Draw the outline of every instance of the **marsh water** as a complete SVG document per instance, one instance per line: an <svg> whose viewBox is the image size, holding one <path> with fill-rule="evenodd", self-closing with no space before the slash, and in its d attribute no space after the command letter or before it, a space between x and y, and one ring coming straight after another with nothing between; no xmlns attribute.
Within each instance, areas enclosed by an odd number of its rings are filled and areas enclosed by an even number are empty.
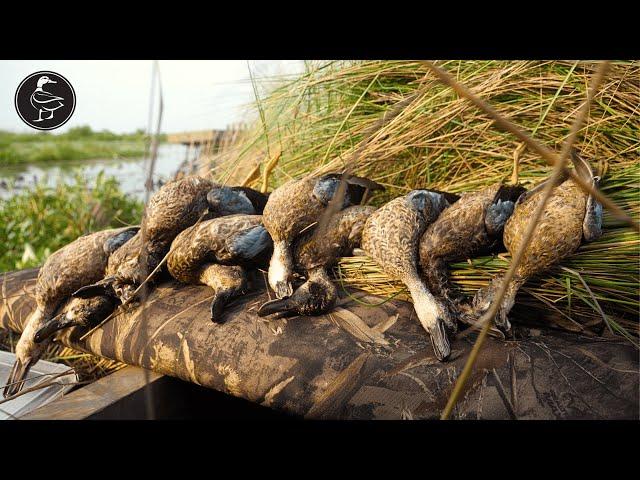
<svg viewBox="0 0 640 480"><path fill-rule="evenodd" d="M102 172L107 176L115 177L119 182L122 190L127 194L143 200L146 175L144 158L115 158L105 159L39 163L4 166L0 166L0 198L6 199L19 192L33 187L38 181L43 181L50 186L55 186L58 182L71 183L75 182L75 175L80 172L90 183ZM158 156L154 171L154 182L170 180L186 157L188 147L177 144L161 144L158 150Z"/></svg>

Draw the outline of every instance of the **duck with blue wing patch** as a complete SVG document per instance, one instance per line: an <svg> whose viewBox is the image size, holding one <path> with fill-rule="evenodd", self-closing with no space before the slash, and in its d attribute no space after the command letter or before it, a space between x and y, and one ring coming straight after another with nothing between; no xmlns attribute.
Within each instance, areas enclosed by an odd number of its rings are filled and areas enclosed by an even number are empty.
<svg viewBox="0 0 640 480"><path fill-rule="evenodd" d="M380 185L368 179L339 173L329 173L315 177L308 177L288 182L272 192L264 209L263 221L274 242L274 251L269 265L268 278L269 284L278 298L288 297L293 294L292 282L295 266L292 250L293 242L299 234L314 226L320 219L324 211L337 194L342 181L346 181L346 189L342 203L337 210L341 210L351 205L357 205L362 201L368 191L384 189Z"/></svg>
<svg viewBox="0 0 640 480"><path fill-rule="evenodd" d="M593 241L601 235L602 217L602 208L593 196L586 194L573 180L569 179L555 187L514 275L509 284L495 319L496 326L507 332L511 327L508 317L509 312L513 308L518 290L531 277L547 270L575 252L583 241ZM519 249L528 226L542 199L543 189L538 187L520 196L512 214L505 224L503 237L504 245L512 255ZM478 291L474 297L471 313L475 321L481 317L488 309L502 281L502 275L492 280L489 286ZM576 171L582 178L593 186L597 186L598 180L588 163L572 150L572 160Z"/></svg>
<svg viewBox="0 0 640 480"><path fill-rule="evenodd" d="M266 266L272 251L272 243L271 238L262 223L262 215L244 215L240 214L221 217L202 222L185 230L174 239L167 261L169 273L177 280L184 283L209 285L214 291L214 298L211 305L211 320L221 324L224 306L232 298L243 293L247 286L246 269Z"/></svg>
<svg viewBox="0 0 640 480"><path fill-rule="evenodd" d="M429 334L436 357L442 361L450 355L450 344L446 330L455 331L455 321L451 318L447 306L432 294L420 277L418 270L418 247L420 239L428 225L435 221L441 213L450 205L444 193L426 190L415 190L406 195L392 200L372 214L366 222L362 235L362 247L380 266L388 275L403 282L409 289L419 321ZM452 200L458 196L449 195Z"/></svg>
<svg viewBox="0 0 640 480"><path fill-rule="evenodd" d="M449 263L468 259L476 255L487 254L502 246L502 235L505 223L512 214L516 201L525 191L524 187L495 184L476 192L463 193L458 201L443 211L436 221L428 226L420 241L419 250L420 267L424 279L429 289L433 294L446 300L452 313L460 313L460 309L464 309L463 297L457 293L450 281L447 270ZM460 320L467 318L461 315Z"/></svg>
<svg viewBox="0 0 640 480"><path fill-rule="evenodd" d="M49 256L39 271L35 291L35 295L37 307L29 319L16 346L16 359L4 390L4 397L18 393L22 389L26 376L31 368L38 360L49 343L52 334L57 330L95 320L104 314L105 309L116 308L110 299L102 298L92 301L82 299L75 302L77 306L81 306L76 317L63 322L56 314L70 298L72 294L82 286L102 278L110 255L116 252L136 234L138 227L127 227L118 229L107 230L85 235L66 245Z"/></svg>
<svg viewBox="0 0 640 480"><path fill-rule="evenodd" d="M104 288L111 288L123 303L130 301L136 289L158 266L168 252L172 242L180 232L193 225L200 219L205 220L235 214L260 214L268 196L246 187L237 187L221 186L206 178L195 176L189 176L165 184L152 196L145 210L138 241L138 251L123 259L109 275L100 282L85 287L74 295L85 297L104 293Z"/></svg>

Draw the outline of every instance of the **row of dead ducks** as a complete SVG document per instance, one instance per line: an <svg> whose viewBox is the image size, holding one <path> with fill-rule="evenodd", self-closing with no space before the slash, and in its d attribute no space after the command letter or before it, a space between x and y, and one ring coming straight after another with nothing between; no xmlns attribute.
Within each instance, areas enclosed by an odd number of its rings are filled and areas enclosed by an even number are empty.
<svg viewBox="0 0 640 480"><path fill-rule="evenodd" d="M16 348L17 357L3 395L16 394L22 387L25 376L57 331L70 327L96 325L123 303L129 304L149 274L153 274L167 254L167 271L180 282L207 285L215 291L210 314L213 322L222 322L224 305L247 289L247 274L268 263L268 281L277 298L261 306L258 315L316 315L330 311L339 295L328 273L339 257L348 255L359 246L389 275L403 282L411 294L418 319L428 333L437 359L444 360L450 355L450 338L458 331L458 322L472 323L486 311L500 282L498 277L466 303L449 283L446 264L493 251L504 244L509 252L514 253L540 200L540 186L527 192L522 187L496 184L475 192L458 195L427 189L415 190L378 208L360 204L369 191L383 188L368 179L336 173L290 181L268 195L243 187L224 187L194 175L166 184L151 198L139 229L135 227L96 232L79 238L51 255L39 272L35 292L37 308L28 321ZM574 252L583 240L592 240L601 234L602 208L570 179L566 179L554 190L536 234L508 288L496 319L497 326L507 331L510 327L507 317L522 283ZM594 184L598 183L588 164L574 154L575 170ZM307 279L296 289L292 288L296 274ZM334 214L322 215L329 208Z"/></svg>

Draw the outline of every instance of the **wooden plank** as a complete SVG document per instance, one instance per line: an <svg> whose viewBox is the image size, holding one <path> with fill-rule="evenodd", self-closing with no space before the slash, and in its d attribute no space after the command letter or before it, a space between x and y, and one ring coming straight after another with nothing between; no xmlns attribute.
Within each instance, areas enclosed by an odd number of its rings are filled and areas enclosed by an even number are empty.
<svg viewBox="0 0 640 480"><path fill-rule="evenodd" d="M81 420L98 414L105 409L126 397L138 391L146 386L144 369L129 366L76 390L53 402L35 410L21 418L21 420L41 420L45 419L64 420ZM149 373L149 384L152 385L159 381L164 376L154 372Z"/></svg>
<svg viewBox="0 0 640 480"><path fill-rule="evenodd" d="M219 143L225 132L225 130L206 130L200 131L182 132L167 134L167 143L176 143L188 145L192 144L197 145L207 143Z"/></svg>
<svg viewBox="0 0 640 480"><path fill-rule="evenodd" d="M203 286L185 286L167 280L152 291L143 316L140 307L122 313L82 342L80 330L66 332L60 339L66 345L218 390L280 411L316 418L367 419L438 418L470 350L472 338L458 339L452 343L452 360L442 364L434 358L430 342L408 303L393 300L373 309L343 298L339 306L354 315L299 317L270 321L255 316L256 308L268 298L263 286L228 307L222 326L209 322L210 289ZM621 340L610 340L516 327L517 342L491 339L483 349L466 393L455 413L455 418L508 419L509 414L493 373L493 369L508 393L518 418L535 419L637 419L639 410L638 355L634 347ZM37 269L6 274L0 289L4 297L0 305L0 325L19 331L34 306L33 287Z"/></svg>

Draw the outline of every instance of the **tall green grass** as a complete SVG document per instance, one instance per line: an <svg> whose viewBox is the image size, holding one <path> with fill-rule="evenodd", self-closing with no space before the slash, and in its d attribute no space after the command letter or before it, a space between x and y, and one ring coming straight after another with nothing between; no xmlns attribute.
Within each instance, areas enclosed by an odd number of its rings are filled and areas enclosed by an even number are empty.
<svg viewBox="0 0 640 480"><path fill-rule="evenodd" d="M306 73L273 89L255 87L259 95L259 116L249 130L215 158L210 168L215 177L233 184L242 181L255 166L264 164L269 149L280 148L283 153L269 181L272 189L291 179L309 174L343 169L348 162L354 165L353 173L368 176L388 187L372 199L375 205L416 188L430 187L456 192L472 191L498 181L510 181L514 170L514 156L519 158L519 181L529 188L548 176L551 170L541 158L524 149L513 136L494 128L493 121L439 82L420 63L407 61L339 61L308 63ZM638 335L640 237L605 215L605 233L599 241L583 245L578 252L553 271L528 283L520 303L529 303L536 316L567 329L600 329L604 326L624 335ZM530 61L444 61L438 63L502 113L547 146L558 150L568 134L575 112L586 97L587 85L597 66L588 62ZM603 177L602 190L637 218L640 213L640 114L640 64L636 62L614 62L607 78L590 109L588 121L581 130L576 147ZM346 284L384 295L396 293L400 286L385 276L369 258L342 259L339 277ZM506 267L506 260L488 257L453 265L453 279L469 295ZM409 101L405 108L367 139L366 133L401 101Z"/></svg>
<svg viewBox="0 0 640 480"><path fill-rule="evenodd" d="M0 131L0 166L27 163L55 161L64 161L139 157L143 155L145 150L146 135L141 130L128 134L116 134L106 130L98 132L93 131L89 126L73 128L63 134L52 134L47 132L31 133L16 133L4 131Z"/></svg>
<svg viewBox="0 0 640 480"><path fill-rule="evenodd" d="M116 178L107 178L102 173L90 184L81 174L77 174L73 184L58 183L56 187L50 188L42 181L32 189L19 192L7 200L0 200L0 272L15 270L40 265L53 252L84 234L108 228L138 223L142 212L142 203L125 195L121 190Z"/></svg>

